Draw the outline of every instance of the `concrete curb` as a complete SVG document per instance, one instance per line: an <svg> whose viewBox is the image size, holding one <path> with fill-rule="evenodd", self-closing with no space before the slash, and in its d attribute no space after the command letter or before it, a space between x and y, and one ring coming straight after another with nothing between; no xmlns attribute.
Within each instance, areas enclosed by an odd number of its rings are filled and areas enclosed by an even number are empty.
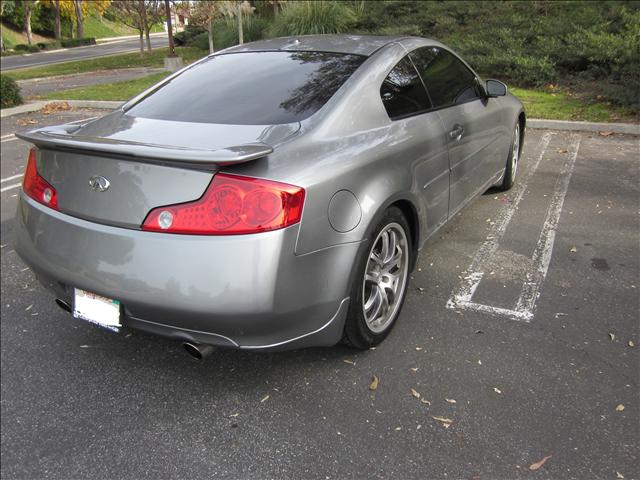
<svg viewBox="0 0 640 480"><path fill-rule="evenodd" d="M118 108L125 102L117 101L102 101L80 100L49 100L45 101L38 101L11 108L0 110L0 118L8 117L19 114L35 112L41 109L46 105L50 103L59 103L66 102L71 106L77 108L88 108L113 110Z"/></svg>
<svg viewBox="0 0 640 480"><path fill-rule="evenodd" d="M609 132L623 134L640 135L640 124L612 123L603 123L571 121L536 119L527 119L527 128L540 129L561 130L595 132ZM111 110L119 108L125 102L115 101L63 100L50 100L46 101L39 101L11 108L0 110L0 118L10 117L9 116L37 111L41 109L48 103L61 102L66 102L71 106L77 108L82 108L105 109Z"/></svg>
<svg viewBox="0 0 640 480"><path fill-rule="evenodd" d="M577 131L598 132L608 132L624 134L640 135L640 124L612 123L603 123L574 121L552 120L538 119L527 119L527 128Z"/></svg>

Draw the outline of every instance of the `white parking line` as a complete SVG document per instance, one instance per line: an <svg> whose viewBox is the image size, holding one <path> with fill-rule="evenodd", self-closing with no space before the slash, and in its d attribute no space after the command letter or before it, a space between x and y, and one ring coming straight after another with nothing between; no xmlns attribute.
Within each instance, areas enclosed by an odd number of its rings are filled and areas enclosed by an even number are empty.
<svg viewBox="0 0 640 480"><path fill-rule="evenodd" d="M551 138L551 133L546 132L541 139L539 146L541 150L535 162L518 183L516 194L513 203L501 211L493 229L477 252L468 270L469 274L452 294L447 303L447 308L474 310L502 316L515 320L530 322L534 315L535 305L540 293L540 288L546 276L551 258L556 231L564 201L577 156L580 140L579 136L572 136L569 158L563 166L558 178L542 229L532 259L532 269L526 273L526 279L514 309L510 309L472 302L472 298L485 273L484 269L498 248L500 242L526 190L528 181L535 173L545 153Z"/></svg>
<svg viewBox="0 0 640 480"><path fill-rule="evenodd" d="M20 178L23 176L23 173L15 175L14 175L0 180L0 183L3 183Z"/></svg>
<svg viewBox="0 0 640 480"><path fill-rule="evenodd" d="M11 141L17 140L17 136L16 138L14 134L11 134L7 135L0 137L0 143L3 143Z"/></svg>
<svg viewBox="0 0 640 480"><path fill-rule="evenodd" d="M4 187L0 188L0 193L3 193L10 190L20 187L23 184L21 183L17 183Z"/></svg>

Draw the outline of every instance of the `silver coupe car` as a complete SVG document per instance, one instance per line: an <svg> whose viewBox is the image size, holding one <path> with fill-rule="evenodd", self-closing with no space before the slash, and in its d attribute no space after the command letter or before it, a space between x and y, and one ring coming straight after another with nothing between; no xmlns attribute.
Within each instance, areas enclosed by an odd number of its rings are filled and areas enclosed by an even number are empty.
<svg viewBox="0 0 640 480"><path fill-rule="evenodd" d="M333 345L341 341L362 350L382 342L398 319L416 258L425 241L473 198L493 186L505 190L514 183L525 129L524 106L497 80L482 81L472 68L446 46L425 38L339 35L271 39L233 47L209 56L172 75L104 117L82 123L42 128L17 135L34 145L29 154L17 215L16 250L45 286L55 293L57 303L76 317L115 330L134 328L179 339L193 356L204 357L214 346L266 350Z"/></svg>

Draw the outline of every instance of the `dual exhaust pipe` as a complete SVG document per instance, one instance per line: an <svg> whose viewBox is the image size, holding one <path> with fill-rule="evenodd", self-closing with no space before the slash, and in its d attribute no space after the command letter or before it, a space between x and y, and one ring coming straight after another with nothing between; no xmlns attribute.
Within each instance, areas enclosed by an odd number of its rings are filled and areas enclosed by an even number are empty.
<svg viewBox="0 0 640 480"><path fill-rule="evenodd" d="M208 345L200 344L192 342L184 342L182 345L186 352L193 358L199 361L201 361L212 354L214 350L214 346ZM72 313L72 307L66 301L56 298L55 303L62 309L67 312Z"/></svg>

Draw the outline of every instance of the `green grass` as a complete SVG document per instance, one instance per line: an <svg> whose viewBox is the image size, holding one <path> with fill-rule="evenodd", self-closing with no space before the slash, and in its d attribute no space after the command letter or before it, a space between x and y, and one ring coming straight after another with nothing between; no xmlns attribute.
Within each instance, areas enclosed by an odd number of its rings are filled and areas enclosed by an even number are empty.
<svg viewBox="0 0 640 480"><path fill-rule="evenodd" d="M27 40L26 35L21 32L17 31L3 23L0 23L0 30L3 40L5 44L5 48L9 49L13 48L16 44L26 44ZM33 36L33 42L46 42L54 40L34 33Z"/></svg>
<svg viewBox="0 0 640 480"><path fill-rule="evenodd" d="M170 72L160 72L139 79L103 84L95 85L48 93L42 98L47 99L76 100L98 100L123 101L133 97L161 80L170 74Z"/></svg>
<svg viewBox="0 0 640 480"><path fill-rule="evenodd" d="M93 37L97 39L101 38L131 35L137 34L137 30L136 30L121 23L109 21L105 18L93 15L92 15L85 19L84 28L84 37Z"/></svg>
<svg viewBox="0 0 640 480"><path fill-rule="evenodd" d="M164 57L168 54L168 48L156 48L150 53L141 58L139 53L120 54L92 59L56 64L39 67L9 71L5 74L15 80L21 80L68 74L73 74L103 70L107 70L138 67L159 67L163 66ZM183 58L186 65L208 54L204 51L193 47L178 47L175 52Z"/></svg>
<svg viewBox="0 0 640 480"><path fill-rule="evenodd" d="M601 102L594 102L572 96L564 91L550 92L530 89L510 88L511 92L523 102L528 118L601 122L638 121L631 111L626 109Z"/></svg>

